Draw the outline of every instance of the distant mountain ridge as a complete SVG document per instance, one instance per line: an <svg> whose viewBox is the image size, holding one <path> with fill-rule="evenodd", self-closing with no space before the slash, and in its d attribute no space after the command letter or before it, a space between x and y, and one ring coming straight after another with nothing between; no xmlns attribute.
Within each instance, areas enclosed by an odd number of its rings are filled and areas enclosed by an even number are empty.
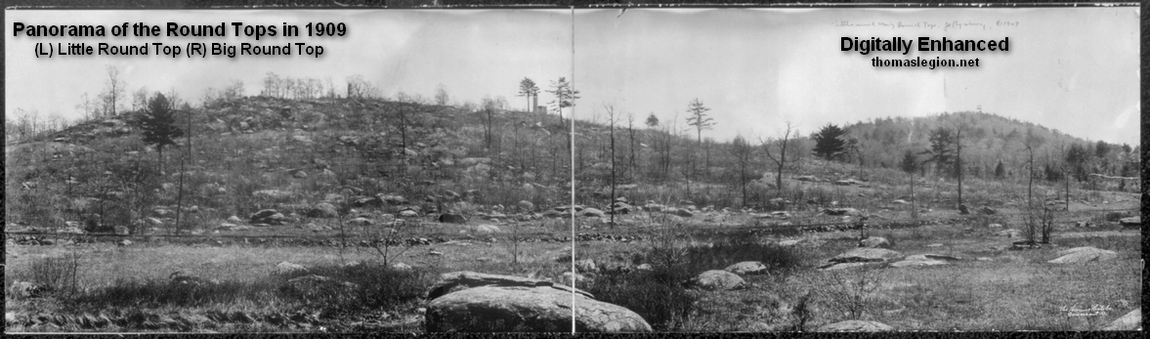
<svg viewBox="0 0 1150 339"><path fill-rule="evenodd" d="M1118 145L1076 137L1033 123L989 113L964 111L921 117L907 118L903 117L874 119L848 124L844 127L848 137L857 139L860 151L864 155L862 163L863 167L894 167L908 148L921 153L930 147L930 133L939 128L955 129L961 126L966 132L962 134L963 159L967 167L979 174L991 172L1000 160L1008 167L1017 167L1027 161L1025 154L1025 141L1028 131L1038 139L1035 155L1037 164L1056 163L1065 158L1065 153L1073 144L1085 148L1095 155L1102 155L1099 159L1122 161L1121 157L1135 150L1138 145ZM1101 161L1097 166L1106 167L1106 161ZM1110 172L1108 168L1098 168L1099 171Z"/></svg>

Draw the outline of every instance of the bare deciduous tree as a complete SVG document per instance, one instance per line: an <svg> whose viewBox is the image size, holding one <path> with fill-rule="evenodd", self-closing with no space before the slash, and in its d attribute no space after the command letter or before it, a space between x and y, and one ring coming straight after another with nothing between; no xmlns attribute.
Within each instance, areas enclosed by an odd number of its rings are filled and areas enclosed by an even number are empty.
<svg viewBox="0 0 1150 339"><path fill-rule="evenodd" d="M434 95L435 103L438 105L447 105L450 99L446 88L442 83L437 86L435 97Z"/></svg>
<svg viewBox="0 0 1150 339"><path fill-rule="evenodd" d="M103 100L105 116L116 116L118 113L118 107L124 94L126 84L120 76L120 72L118 68L109 65L106 69L108 77L105 84L105 91L101 95Z"/></svg>
<svg viewBox="0 0 1150 339"><path fill-rule="evenodd" d="M140 87L137 91L133 92L132 99L132 109L137 112L146 108L148 99L148 95L146 87Z"/></svg>
<svg viewBox="0 0 1150 339"><path fill-rule="evenodd" d="M774 142L777 146L779 150L779 156L777 157L771 152L772 142L760 140L762 145L768 158L776 164L776 194L781 195L783 189L782 178L787 163L793 163L798 160L799 152L792 152L788 158L788 151L791 140L790 136L793 130L792 122L786 122L784 134L783 138ZM798 135L797 131L794 134Z"/></svg>
<svg viewBox="0 0 1150 339"><path fill-rule="evenodd" d="M490 150L493 144L494 132L494 116L496 112L496 108L497 104L495 100L489 97L485 97L482 101L482 110L483 118L482 122L484 127L484 145L486 149Z"/></svg>

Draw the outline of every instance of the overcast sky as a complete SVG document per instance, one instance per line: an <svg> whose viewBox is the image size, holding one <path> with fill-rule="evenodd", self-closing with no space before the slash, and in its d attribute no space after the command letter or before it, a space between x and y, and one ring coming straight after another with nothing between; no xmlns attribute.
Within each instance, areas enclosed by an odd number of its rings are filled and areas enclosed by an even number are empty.
<svg viewBox="0 0 1150 339"><path fill-rule="evenodd" d="M666 122L678 114L679 125L684 127L688 102L697 97L709 107L718 125L703 134L724 141L738 135L776 137L784 121L792 121L805 135L829 122L838 124L889 116L916 116L976 109L1034 122L1088 139L1137 144L1140 136L1138 8L941 9L630 9L577 9L573 19L570 10L180 11L6 11L6 115L19 108L76 118L81 93L97 94L104 86L105 64L120 68L129 89L175 90L186 98L199 98L207 87L224 87L232 78L245 81L247 94L258 94L266 72L295 77L332 78L337 84L350 75L361 74L390 96L399 91L430 96L441 83L456 101L478 101L485 96L504 96L513 107L523 107L522 98L516 96L518 80L530 76L544 89L559 76L570 76L573 61L575 87L583 93L574 113L577 118L601 117L607 103L641 121L651 112ZM32 51L35 42L137 43L144 40L116 38L13 38L11 28L15 20L30 24L118 24L123 22L217 24L222 21L278 25L287 21L301 26L310 21L345 21L350 35L339 39L305 37L260 39L259 44L298 42L324 45L327 54L318 60L301 57L261 57L178 59L155 57L85 57L34 59ZM922 69L872 68L870 58L905 58L899 53L873 52L867 55L840 51L840 37L893 38L1010 39L1010 52L975 52L911 53L905 57L980 58L981 68ZM208 42L256 42L248 38L150 38L167 43ZM888 27L897 24L928 23L936 27ZM575 50L572 56L572 19L574 23ZM553 99L543 93L541 104Z"/></svg>

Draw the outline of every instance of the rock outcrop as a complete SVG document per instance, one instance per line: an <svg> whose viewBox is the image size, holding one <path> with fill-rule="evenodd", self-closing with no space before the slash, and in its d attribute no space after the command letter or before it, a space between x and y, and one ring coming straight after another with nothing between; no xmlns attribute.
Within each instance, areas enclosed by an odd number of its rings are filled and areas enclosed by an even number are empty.
<svg viewBox="0 0 1150 339"><path fill-rule="evenodd" d="M768 273L768 267L763 263L759 261L744 261L728 266L723 270L740 275L747 275L764 274Z"/></svg>
<svg viewBox="0 0 1150 339"><path fill-rule="evenodd" d="M866 262L880 262L900 256L899 252L887 249L879 248L872 248L860 247L838 255L828 260L833 263Z"/></svg>
<svg viewBox="0 0 1150 339"><path fill-rule="evenodd" d="M1067 264L1084 263L1094 261L1101 261L1114 259L1117 257L1117 253L1113 251L1099 249L1092 247L1078 247L1060 251L1057 253L1061 257L1048 261L1049 263L1060 264Z"/></svg>
<svg viewBox="0 0 1150 339"><path fill-rule="evenodd" d="M623 307L595 300L590 294L573 288L545 281L520 277L472 272L453 272L441 275L440 279L428 292L429 303L425 315L425 330L429 332L566 332L571 330L573 307L575 318L575 330L581 332L650 332L651 328L641 316ZM575 298L573 306L572 301L573 291Z"/></svg>
<svg viewBox="0 0 1150 339"><path fill-rule="evenodd" d="M710 270L702 273L692 279L689 284L694 287L701 288L707 290L730 290L745 287L746 283L743 279L734 273L722 270Z"/></svg>
<svg viewBox="0 0 1150 339"><path fill-rule="evenodd" d="M890 241L883 237L869 237L859 241L859 247L876 248L890 248L891 246Z"/></svg>

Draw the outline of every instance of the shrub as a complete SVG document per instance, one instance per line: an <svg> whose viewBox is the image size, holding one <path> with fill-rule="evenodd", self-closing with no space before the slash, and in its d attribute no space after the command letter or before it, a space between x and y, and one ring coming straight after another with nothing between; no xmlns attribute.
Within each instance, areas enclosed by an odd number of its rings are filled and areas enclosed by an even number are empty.
<svg viewBox="0 0 1150 339"><path fill-rule="evenodd" d="M871 309L872 293L882 285L882 279L880 273L873 268L865 267L841 271L832 271L827 276L827 282L822 283L822 293L829 301L829 307L841 313L849 320L858 320Z"/></svg>
<svg viewBox="0 0 1150 339"><path fill-rule="evenodd" d="M81 258L78 253L71 253L62 257L51 257L39 259L32 262L28 270L28 278L37 285L42 286L51 291L63 291L67 290L73 292L77 291L78 278L77 274L79 270Z"/></svg>
<svg viewBox="0 0 1150 339"><path fill-rule="evenodd" d="M660 268L650 271L637 271L626 273L619 271L611 271L600 274L588 285L587 291L595 295L598 300L622 306L640 315L657 331L675 330L688 320L697 297L683 287L681 283L685 277L683 271Z"/></svg>
<svg viewBox="0 0 1150 339"><path fill-rule="evenodd" d="M304 307L328 310L347 311L367 309L392 308L421 299L425 290L437 276L432 272L417 269L405 271L389 269L373 264L319 266L278 276L270 276L252 281L238 281L234 280L214 281L201 280L184 283L163 279L150 279L145 281L119 279L111 286L77 297L76 301L82 304L100 305L156 307L161 306L198 306L216 303L233 304L242 299L254 300L264 300L278 297L285 301L301 302ZM357 289L327 288L319 285L315 293L299 293L298 289L284 288L286 281L308 275L317 275L358 285Z"/></svg>
<svg viewBox="0 0 1150 339"><path fill-rule="evenodd" d="M267 281L258 281L250 283L235 281L225 281L212 283L194 284L183 284L166 280L151 279L144 281L140 281L120 278L111 286L78 298L77 302L95 305L130 306L143 306L147 307L164 306L195 306L216 303L234 303L237 299L248 298L259 298L258 293L269 289L273 286Z"/></svg>
<svg viewBox="0 0 1150 339"><path fill-rule="evenodd" d="M799 297L795 303L788 316L791 324L791 331L801 332L806 331L808 324L814 319L814 310L811 292L808 292Z"/></svg>
<svg viewBox="0 0 1150 339"><path fill-rule="evenodd" d="M689 247L685 253L686 271L697 273L713 269L720 269L735 263L745 261L761 261L773 271L786 271L800 266L803 259L789 248L770 243L759 243L753 237L739 236L733 236L706 247Z"/></svg>
<svg viewBox="0 0 1150 339"><path fill-rule="evenodd" d="M1130 213L1126 212L1121 212L1114 211L1110 212L1105 213L1105 221L1110 222L1116 222L1120 221L1120 219L1130 216Z"/></svg>
<svg viewBox="0 0 1150 339"><path fill-rule="evenodd" d="M397 270L374 263L362 263L353 265L335 266L321 266L283 276L283 282L298 277L314 274L359 285L360 289L356 293L356 298L352 301L338 305L334 303L327 303L328 307L348 309L369 308L388 308L421 299L425 292L426 287L431 285L438 277L436 273L425 269ZM325 305L325 300L311 299L311 303L317 305ZM334 294L330 297L340 297Z"/></svg>

